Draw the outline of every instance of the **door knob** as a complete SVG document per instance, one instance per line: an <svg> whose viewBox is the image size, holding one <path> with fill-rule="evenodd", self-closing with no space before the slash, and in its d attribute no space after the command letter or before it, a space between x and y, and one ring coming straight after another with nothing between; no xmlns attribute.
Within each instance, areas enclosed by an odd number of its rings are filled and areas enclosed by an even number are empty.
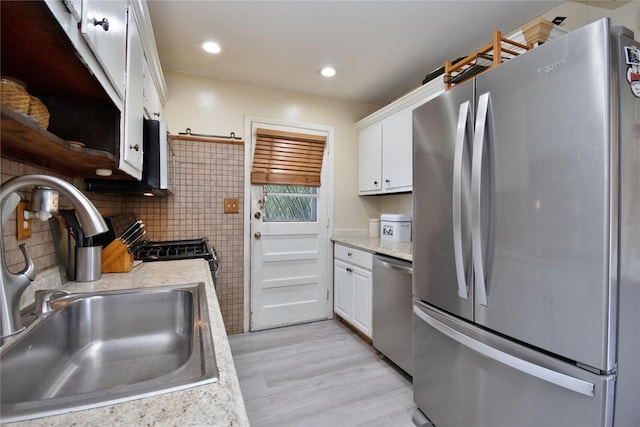
<svg viewBox="0 0 640 427"><path fill-rule="evenodd" d="M254 236L256 239L260 239L261 238L261 234L260 232L256 232L255 234L254 232Z"/></svg>
<svg viewBox="0 0 640 427"><path fill-rule="evenodd" d="M256 212L255 211L254 216L256 219L260 219L261 217L261 212Z"/></svg>

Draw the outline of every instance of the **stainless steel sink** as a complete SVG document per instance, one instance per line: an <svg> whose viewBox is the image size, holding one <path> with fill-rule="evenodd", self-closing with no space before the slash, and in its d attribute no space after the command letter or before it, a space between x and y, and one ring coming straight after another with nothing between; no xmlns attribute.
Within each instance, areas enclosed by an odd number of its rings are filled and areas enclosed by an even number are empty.
<svg viewBox="0 0 640 427"><path fill-rule="evenodd" d="M177 286L72 294L52 303L54 311L45 317L39 318L23 332L0 348L0 423L63 413L146 397L217 381L218 373L210 329L204 283Z"/></svg>

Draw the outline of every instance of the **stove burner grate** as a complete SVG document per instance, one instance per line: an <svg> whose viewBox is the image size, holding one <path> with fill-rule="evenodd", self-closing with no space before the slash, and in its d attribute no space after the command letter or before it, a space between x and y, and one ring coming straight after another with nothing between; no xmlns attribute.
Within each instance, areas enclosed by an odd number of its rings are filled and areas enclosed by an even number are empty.
<svg viewBox="0 0 640 427"><path fill-rule="evenodd" d="M199 239L150 242L138 249L134 253L134 258L145 262L177 260L201 258L206 259L209 263L213 278L215 284L219 267L219 260L216 252L214 248L209 246L207 237Z"/></svg>

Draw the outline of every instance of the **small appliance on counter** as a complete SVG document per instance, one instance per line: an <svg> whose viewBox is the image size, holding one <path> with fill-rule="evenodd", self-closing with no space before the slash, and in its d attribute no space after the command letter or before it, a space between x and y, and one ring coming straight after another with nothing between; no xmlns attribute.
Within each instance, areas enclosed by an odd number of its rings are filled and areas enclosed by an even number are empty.
<svg viewBox="0 0 640 427"><path fill-rule="evenodd" d="M380 223L381 227L380 236L381 240L389 241L398 243L411 242L411 230L412 226L411 221L411 216L402 214L382 214Z"/></svg>

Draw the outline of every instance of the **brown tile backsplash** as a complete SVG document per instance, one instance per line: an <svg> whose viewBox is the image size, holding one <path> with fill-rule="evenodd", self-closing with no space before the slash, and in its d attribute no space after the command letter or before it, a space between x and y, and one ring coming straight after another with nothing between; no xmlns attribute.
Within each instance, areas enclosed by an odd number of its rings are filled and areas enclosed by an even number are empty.
<svg viewBox="0 0 640 427"><path fill-rule="evenodd" d="M243 332L243 293L244 289L243 266L243 239L244 149L243 145L212 142L206 139L192 140L173 139L172 144L175 155L175 180L172 191L173 195L166 198L145 199L130 197L123 198L123 211L134 212L146 223L148 235L154 240L168 240L207 237L218 253L221 261L221 269L217 284L217 292L227 332L231 334ZM236 198L240 200L240 215L224 215L224 198Z"/></svg>
<svg viewBox="0 0 640 427"><path fill-rule="evenodd" d="M6 224L2 229L4 241L5 257L9 271L18 272L24 267L24 258L17 246L22 243L26 243L36 266L36 271L41 271L56 264L56 259L50 229L48 222L33 220L32 225L33 234L31 238L18 242L16 236L16 217L14 211ZM64 179L81 189L83 188L83 179L65 177L40 167L2 157L0 161L0 180L4 182L13 177L31 174L44 174ZM119 197L85 193L92 201L103 215L109 215L120 211L121 201ZM65 199L60 198L60 207L64 209L72 208ZM22 191L25 200L30 200L30 191Z"/></svg>
<svg viewBox="0 0 640 427"><path fill-rule="evenodd" d="M213 142L209 140L185 140L172 138L172 144L175 155L175 180L170 197L157 198L108 196L90 192L85 193L104 215L132 212L145 222L148 235L152 240L169 240L207 237L216 249L221 260L221 269L217 284L217 293L228 335L243 332L244 279L243 275L244 161L244 145ZM26 240L38 271L53 266L56 262L49 225L39 221L33 221L33 236ZM15 212L3 229L6 258L10 270L16 272L23 268L23 259L16 238ZM14 176L39 173L60 176L47 170L18 161L1 158L0 176L2 183ZM239 214L224 215L224 198L239 198ZM84 185L82 179L62 177L82 189ZM61 203L61 207L71 208Z"/></svg>

